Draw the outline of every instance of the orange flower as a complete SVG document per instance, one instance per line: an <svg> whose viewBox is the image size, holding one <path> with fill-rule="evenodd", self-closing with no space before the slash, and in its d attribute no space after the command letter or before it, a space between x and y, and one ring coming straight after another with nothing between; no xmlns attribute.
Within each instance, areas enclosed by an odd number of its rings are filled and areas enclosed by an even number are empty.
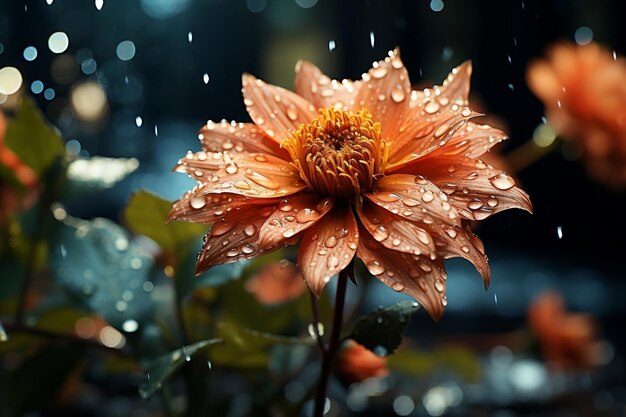
<svg viewBox="0 0 626 417"><path fill-rule="evenodd" d="M360 344L350 340L345 344L343 348L339 353L336 365L336 371L346 383L352 383L361 382L369 378L381 378L386 377L389 373L386 358L378 356Z"/></svg>
<svg viewBox="0 0 626 417"><path fill-rule="evenodd" d="M548 59L539 59L531 63L528 69L527 78L529 88L545 103L547 119L562 139L578 141L583 151L586 163L590 173L598 179L616 186L626 186L626 60L622 58L616 59L610 51L594 43L582 46L564 42L553 46L547 51Z"/></svg>
<svg viewBox="0 0 626 417"><path fill-rule="evenodd" d="M196 273L200 273L214 265L247 259L299 241L298 266L309 288L318 296L330 279L358 256L373 275L395 290L414 296L435 319L440 317L446 304L444 258L464 257L474 264L488 285L490 274L482 242L466 228L466 220L481 220L501 210L516 207L532 209L527 195L515 186L511 177L476 159L506 137L502 131L469 121L477 115L467 107L471 63L466 63L453 70L441 87L412 92L408 75L396 49L376 64L357 82L332 80L307 61L296 65L295 93L266 83L246 73L243 77L243 100L254 123L207 122L198 135L204 150L183 157L175 170L188 173L200 184L174 204L169 218L214 224L197 259Z"/></svg>
<svg viewBox="0 0 626 417"><path fill-rule="evenodd" d="M276 304L285 302L299 297L305 289L305 284L302 275L296 266L292 263L285 260L266 265L246 283L246 289L253 294L258 301L265 304Z"/></svg>
<svg viewBox="0 0 626 417"><path fill-rule="evenodd" d="M4 224L10 215L21 210L26 210L34 205L38 196L39 186L37 176L29 167L25 165L15 153L10 149L4 143L8 122L2 110L0 108L0 169L10 170L19 182L24 188L24 195L20 190L16 190L12 184L6 183L0 177L0 225Z"/></svg>
<svg viewBox="0 0 626 417"><path fill-rule="evenodd" d="M596 336L595 323L590 316L583 314L575 314L569 313L565 310L563 298L559 293L550 292L541 295L532 303L528 311L528 323L538 339L546 359L550 365L557 368L574 369L586 369L591 368L599 363L599 351Z"/></svg>

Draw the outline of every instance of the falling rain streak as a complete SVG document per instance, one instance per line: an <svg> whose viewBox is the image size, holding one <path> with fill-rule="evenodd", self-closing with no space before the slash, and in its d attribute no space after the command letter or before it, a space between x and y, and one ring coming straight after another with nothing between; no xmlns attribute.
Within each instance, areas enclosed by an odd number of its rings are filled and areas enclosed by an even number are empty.
<svg viewBox="0 0 626 417"><path fill-rule="evenodd" d="M333 51L335 48L336 47L335 42L334 40L330 40L328 43L328 47L329 51Z"/></svg>

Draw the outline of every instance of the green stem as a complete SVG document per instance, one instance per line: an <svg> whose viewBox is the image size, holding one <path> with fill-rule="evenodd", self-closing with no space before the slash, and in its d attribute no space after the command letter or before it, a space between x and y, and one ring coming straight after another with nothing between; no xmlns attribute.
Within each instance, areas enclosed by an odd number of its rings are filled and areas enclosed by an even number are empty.
<svg viewBox="0 0 626 417"><path fill-rule="evenodd" d="M310 297L311 307L313 323L313 332L315 336L321 354L324 355L326 354L326 349L321 338L319 331L319 326L320 320L319 315L319 311L317 299L314 293L309 289L309 293Z"/></svg>
<svg viewBox="0 0 626 417"><path fill-rule="evenodd" d="M348 268L352 268L354 264L350 263L346 269L342 270L339 275L335 303L333 321L333 325L328 348L322 356L322 365L314 406L313 417L321 417L323 416L326 399L326 393L334 359L340 345L340 339L343 320L343 314L348 276Z"/></svg>

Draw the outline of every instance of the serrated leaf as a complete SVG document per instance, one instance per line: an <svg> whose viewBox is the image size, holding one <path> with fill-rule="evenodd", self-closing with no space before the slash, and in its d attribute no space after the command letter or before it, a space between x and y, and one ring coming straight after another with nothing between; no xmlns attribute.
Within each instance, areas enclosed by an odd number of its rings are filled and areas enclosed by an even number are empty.
<svg viewBox="0 0 626 417"><path fill-rule="evenodd" d="M155 392L160 389L163 383L169 378L185 363L191 361L191 358L204 349L215 344L221 343L221 339L210 339L191 344L185 346L151 361L146 365L147 381L142 384L139 389L139 393L144 399L149 397Z"/></svg>
<svg viewBox="0 0 626 417"><path fill-rule="evenodd" d="M354 340L367 348L379 356L387 356L394 352L401 343L403 333L410 321L411 315L420 309L421 307L418 303L410 301L403 301L389 307L376 310L358 319L348 337Z"/></svg>
<svg viewBox="0 0 626 417"><path fill-rule="evenodd" d="M5 141L6 145L20 158L22 162L34 170L37 174L41 174L49 168L54 160L65 155L65 150L64 143L60 136L54 128L50 126L32 99L28 97L23 97L19 108L16 113L16 117L8 124Z"/></svg>
<svg viewBox="0 0 626 417"><path fill-rule="evenodd" d="M57 284L88 310L100 315L109 323L120 330L124 322L131 319L141 324L148 321L152 313L152 307L149 294L143 290L143 284L147 279L154 260L131 240L124 229L112 221L99 218L89 221L69 217L59 226L52 245L50 265Z"/></svg>
<svg viewBox="0 0 626 417"><path fill-rule="evenodd" d="M71 197L92 192L103 191L112 187L117 183L136 170L139 166L139 162L134 158L127 159L123 158L92 157L91 159L78 159L69 163L67 171L67 182L63 189L63 196L67 197Z"/></svg>
<svg viewBox="0 0 626 417"><path fill-rule="evenodd" d="M207 226L188 222L174 222L166 224L167 217L171 208L171 202L145 191L139 191L133 195L124 211L124 218L129 227L133 232L147 236L154 240L160 247L178 261L183 254L185 248L207 232Z"/></svg>

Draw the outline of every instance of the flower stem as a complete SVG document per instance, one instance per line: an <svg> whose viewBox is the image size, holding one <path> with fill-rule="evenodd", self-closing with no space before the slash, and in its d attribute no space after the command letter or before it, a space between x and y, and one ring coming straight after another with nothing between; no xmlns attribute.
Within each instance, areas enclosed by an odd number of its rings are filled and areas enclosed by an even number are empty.
<svg viewBox="0 0 626 417"><path fill-rule="evenodd" d="M328 347L322 357L322 363L317 392L315 400L313 417L323 417L326 399L326 393L334 359L340 344L340 339L343 320L343 314L348 276L348 270L354 266L351 262L347 267L339 273L336 295L332 330Z"/></svg>
<svg viewBox="0 0 626 417"><path fill-rule="evenodd" d="M319 310L318 306L317 299L314 293L309 289L309 293L310 297L311 307L313 323L313 332L315 336L321 354L325 356L326 349L323 343L319 330L319 325L320 321L319 316Z"/></svg>
<svg viewBox="0 0 626 417"><path fill-rule="evenodd" d="M510 152L505 155L506 162L513 172L517 173L527 168L557 148L560 144L558 138L552 143L550 145L543 147L538 146L532 138L527 141Z"/></svg>

